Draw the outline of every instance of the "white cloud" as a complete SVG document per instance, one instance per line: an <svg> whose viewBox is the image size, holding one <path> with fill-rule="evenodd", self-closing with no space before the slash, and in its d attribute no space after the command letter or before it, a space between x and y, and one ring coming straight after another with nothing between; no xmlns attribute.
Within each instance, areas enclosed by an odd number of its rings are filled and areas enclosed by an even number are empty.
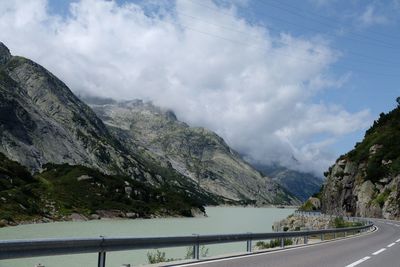
<svg viewBox="0 0 400 267"><path fill-rule="evenodd" d="M379 14L377 14L376 9L373 5L368 5L365 9L365 11L359 16L358 21L362 23L365 26L377 25L382 24L387 24L389 21L389 19L383 15Z"/></svg>
<svg viewBox="0 0 400 267"><path fill-rule="evenodd" d="M179 118L194 125L206 126L223 136L230 145L254 159L266 163L277 162L304 170L322 172L335 158L329 147L339 137L363 128L369 112L350 113L333 104L314 103L315 95L333 86L340 86L347 77L333 78L329 73L329 67L341 55L329 47L328 43L318 38L307 40L287 35L271 36L266 28L251 24L237 15L235 6L219 6L210 0L201 2L212 9L197 5L191 1L178 0L174 6L162 6L150 15L140 6L133 4L118 5L115 1L84 0L71 4L71 16L63 18L49 14L46 0L31 1L19 0L15 1L2 1L0 5L0 26L1 38L15 54L27 56L42 64L66 82L74 92L123 99L141 98L175 110Z"/></svg>

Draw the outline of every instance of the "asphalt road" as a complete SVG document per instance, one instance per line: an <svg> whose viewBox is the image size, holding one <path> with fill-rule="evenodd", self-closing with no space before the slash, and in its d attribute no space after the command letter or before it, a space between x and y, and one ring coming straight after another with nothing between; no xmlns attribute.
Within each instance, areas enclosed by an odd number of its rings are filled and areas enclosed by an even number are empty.
<svg viewBox="0 0 400 267"><path fill-rule="evenodd" d="M200 262L176 266L216 267L243 267L247 266L256 267L352 267L400 267L400 222L376 220L374 222L378 228L377 231L360 236L312 245L299 247L253 255L246 255L233 258L213 260L206 262Z"/></svg>

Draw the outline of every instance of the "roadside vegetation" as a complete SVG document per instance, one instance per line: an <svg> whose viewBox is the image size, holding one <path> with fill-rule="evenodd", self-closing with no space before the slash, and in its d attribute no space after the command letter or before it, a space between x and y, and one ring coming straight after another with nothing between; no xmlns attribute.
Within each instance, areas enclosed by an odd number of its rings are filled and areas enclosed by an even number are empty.
<svg viewBox="0 0 400 267"><path fill-rule="evenodd" d="M175 261L192 259L194 251L193 252L193 247L188 247L187 246L185 255L183 259L181 258L169 258L166 256L166 252L161 251L157 249L153 252L148 252L147 255L148 262L151 264L159 263L164 262L168 262ZM204 246L200 246L200 256L201 258L205 258L209 256L209 249Z"/></svg>
<svg viewBox="0 0 400 267"><path fill-rule="evenodd" d="M278 239L273 239L275 240L271 240L268 242L262 241L258 241L256 244L256 248L259 249L266 249L278 247L281 245L281 241ZM294 245L292 239L284 239L284 246Z"/></svg>
<svg viewBox="0 0 400 267"><path fill-rule="evenodd" d="M360 222L355 222L347 221L342 217L336 217L334 220L334 228L339 228L356 227L361 226L364 224Z"/></svg>

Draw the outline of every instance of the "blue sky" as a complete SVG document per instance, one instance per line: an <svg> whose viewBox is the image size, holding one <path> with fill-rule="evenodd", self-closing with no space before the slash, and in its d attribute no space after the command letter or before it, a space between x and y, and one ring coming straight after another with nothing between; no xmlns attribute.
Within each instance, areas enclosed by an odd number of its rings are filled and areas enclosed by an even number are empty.
<svg viewBox="0 0 400 267"><path fill-rule="evenodd" d="M350 150L363 136L365 130L380 113L389 111L396 106L395 98L400 95L400 0L372 1L306 0L302 1L276 0L234 0L124 1L112 2L88 0L77 1L57 0L32 0L0 7L0 11L11 13L4 25L15 25L14 29L3 28L3 40L15 53L29 57L44 65L66 82L74 92L114 97L118 99L141 98L175 110L179 118L195 126L205 126L217 132L231 145L255 161L275 162L288 166L294 166L293 157L300 162L296 169L321 173L337 156ZM25 22L34 34L23 32L20 19L26 10L39 15L26 18ZM74 12L70 12L71 3L76 3ZM120 76L110 73L116 70Z"/></svg>
<svg viewBox="0 0 400 267"><path fill-rule="evenodd" d="M339 75L346 73L352 73L348 83L341 89L328 91L315 96L316 101L333 101L353 112L364 109L369 109L371 113L371 118L377 118L381 112L388 112L396 106L395 100L400 94L400 1L357 1L317 0L313 1L269 0L227 1L218 1L223 5L229 5L233 2L237 2L239 14L251 23L265 25L275 34L286 32L296 36L311 37L317 34L330 41L332 47L342 53L340 60L332 66L331 70ZM342 138L336 148L337 153L344 153L354 146L355 141L363 137L364 129ZM66 16L69 12L70 0L49 1L51 11ZM371 10L370 20L361 20L362 16L367 12ZM210 7L204 2L196 0L199 8ZM139 4L146 1L133 1L125 0L118 3L134 2Z"/></svg>

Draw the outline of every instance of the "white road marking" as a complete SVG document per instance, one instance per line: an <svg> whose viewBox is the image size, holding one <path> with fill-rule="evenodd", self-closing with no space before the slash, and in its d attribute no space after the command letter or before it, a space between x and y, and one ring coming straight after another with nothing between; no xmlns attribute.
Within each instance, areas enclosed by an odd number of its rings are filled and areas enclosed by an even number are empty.
<svg viewBox="0 0 400 267"><path fill-rule="evenodd" d="M352 263L350 265L344 266L347 267L353 267L371 258L368 256L366 257L365 257L357 261Z"/></svg>
<svg viewBox="0 0 400 267"><path fill-rule="evenodd" d="M395 241L396 243L400 242L400 239L399 239Z"/></svg>
<svg viewBox="0 0 400 267"><path fill-rule="evenodd" d="M354 239L356 239L364 237L374 233L379 230L378 226L374 225L375 230L371 231L366 232L368 233L357 235L351 236L345 239L330 240L319 243L305 245L301 245L297 247L288 248L286 249L279 249L275 251L268 251L257 253L246 254L237 256L230 256L219 258L213 259L194 262L183 263L175 265L174 264L175 267L194 266L208 263L212 263L232 260L250 257L259 256L270 254L273 254L285 252L294 250L310 248L310 247L317 246L325 244L334 243L338 243L349 240ZM364 261L370 258L370 257L366 256Z"/></svg>
<svg viewBox="0 0 400 267"><path fill-rule="evenodd" d="M371 254L373 255L377 255L386 250L386 248L383 248L379 250Z"/></svg>
<svg viewBox="0 0 400 267"><path fill-rule="evenodd" d="M387 247L391 247L395 245L397 243L392 243L387 246Z"/></svg>

